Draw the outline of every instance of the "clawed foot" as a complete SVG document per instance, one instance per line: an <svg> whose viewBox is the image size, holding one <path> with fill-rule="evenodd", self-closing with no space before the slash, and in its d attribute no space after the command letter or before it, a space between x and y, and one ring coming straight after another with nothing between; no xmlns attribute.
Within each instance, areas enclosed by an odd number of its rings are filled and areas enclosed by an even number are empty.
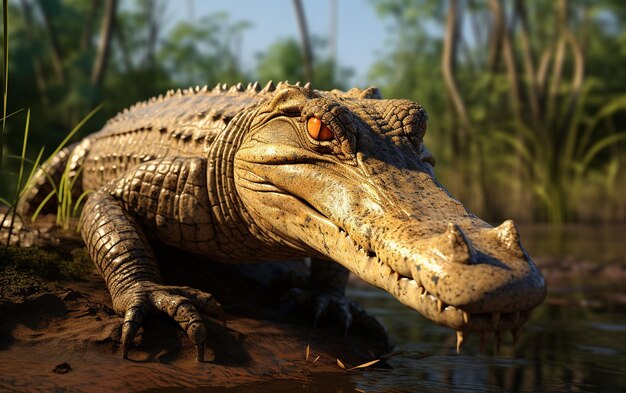
<svg viewBox="0 0 626 393"><path fill-rule="evenodd" d="M205 313L218 318L225 322L224 313L220 304L209 294L190 287L167 286L150 282L139 282L134 285L116 305L122 302L125 306L121 307L124 314L124 321L122 331L122 346L124 359L128 359L128 351L146 315L151 313L162 312L166 313L180 325L195 345L197 350L197 362L204 361L205 346L207 338L207 330L200 313Z"/></svg>
<svg viewBox="0 0 626 393"><path fill-rule="evenodd" d="M353 325L360 326L374 335L387 338L387 332L384 326L375 318L367 313L359 304L340 294L326 293L305 290L294 288L289 293L291 299L300 307L313 310L314 316L314 326L317 326L320 321L325 320L332 320L342 329L344 336L347 336L348 332Z"/></svg>

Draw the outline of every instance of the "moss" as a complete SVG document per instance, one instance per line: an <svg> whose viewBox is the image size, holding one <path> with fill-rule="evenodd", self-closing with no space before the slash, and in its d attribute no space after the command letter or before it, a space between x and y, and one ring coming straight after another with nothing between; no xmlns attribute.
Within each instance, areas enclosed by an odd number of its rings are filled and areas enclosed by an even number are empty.
<svg viewBox="0 0 626 393"><path fill-rule="evenodd" d="M86 251L82 248L72 250L67 253L35 247L0 247L0 297L27 296L38 291L51 289L55 281L84 279L93 272L93 266Z"/></svg>

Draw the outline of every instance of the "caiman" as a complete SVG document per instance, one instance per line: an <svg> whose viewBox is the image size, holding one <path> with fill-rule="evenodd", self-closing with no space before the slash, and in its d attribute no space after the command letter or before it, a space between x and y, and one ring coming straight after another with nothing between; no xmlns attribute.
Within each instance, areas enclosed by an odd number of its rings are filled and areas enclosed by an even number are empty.
<svg viewBox="0 0 626 393"><path fill-rule="evenodd" d="M91 190L80 217L81 234L95 264L110 292L115 311L123 316L122 349L124 358L147 313L164 312L177 321L197 347L197 359L202 362L208 333L200 313L220 313L220 304L209 294L192 288L165 285L150 241L157 241L225 263L274 261L311 256L311 291L316 316L333 313L346 330L364 311L343 296L349 272L382 289L432 321L457 331L457 351L468 332L493 333L499 342L500 333L511 330L514 336L547 294L544 278L521 244L517 228L510 219L495 228L470 212L434 178L434 158L423 144L427 115L423 107L409 100L383 99L376 88L322 91L306 86L269 83L263 88L258 84L193 88L170 92L137 104L108 121L103 129L52 156L34 176L18 210L23 216L33 211L53 189L51 182L59 180L65 170L76 182L75 193ZM184 270L184 260L176 263Z"/></svg>

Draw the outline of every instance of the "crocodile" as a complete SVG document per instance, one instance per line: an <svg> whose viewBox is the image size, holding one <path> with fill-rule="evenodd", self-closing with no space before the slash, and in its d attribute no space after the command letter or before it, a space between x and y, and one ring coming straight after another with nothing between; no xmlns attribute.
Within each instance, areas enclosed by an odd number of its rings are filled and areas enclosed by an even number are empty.
<svg viewBox="0 0 626 393"><path fill-rule="evenodd" d="M121 342L124 359L147 314L163 312L178 322L196 346L198 362L203 360L208 332L200 314L224 315L219 302L210 294L193 288L165 285L151 242L156 241L224 263L277 261L303 257L311 258L310 291L316 317L333 313L346 330L358 319L367 321L362 308L344 297L349 271L375 287L381 288L435 323L457 330L457 352L468 334L477 331L482 339L493 331L498 346L503 332L511 331L515 339L534 308L543 302L547 291L544 278L520 242L519 233L510 219L495 228L470 212L434 178L435 159L423 143L428 115L421 105L404 99L383 99L377 88L322 91L307 85L270 82L263 87L257 84L178 89L136 104L109 120L102 129L54 155L36 173L18 208L21 215L29 214L44 200L64 171L76 182L75 193L91 190L80 216L80 230L89 253L109 290L115 311L123 317Z"/></svg>

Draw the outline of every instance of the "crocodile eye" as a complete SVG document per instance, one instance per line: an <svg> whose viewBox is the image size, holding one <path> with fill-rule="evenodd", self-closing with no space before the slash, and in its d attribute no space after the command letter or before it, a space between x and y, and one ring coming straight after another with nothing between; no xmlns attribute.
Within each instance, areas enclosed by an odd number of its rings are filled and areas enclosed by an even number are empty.
<svg viewBox="0 0 626 393"><path fill-rule="evenodd" d="M324 124L320 119L315 117L310 117L307 122L307 130L310 136L314 139L318 141L329 141L334 138L334 134L329 127Z"/></svg>

